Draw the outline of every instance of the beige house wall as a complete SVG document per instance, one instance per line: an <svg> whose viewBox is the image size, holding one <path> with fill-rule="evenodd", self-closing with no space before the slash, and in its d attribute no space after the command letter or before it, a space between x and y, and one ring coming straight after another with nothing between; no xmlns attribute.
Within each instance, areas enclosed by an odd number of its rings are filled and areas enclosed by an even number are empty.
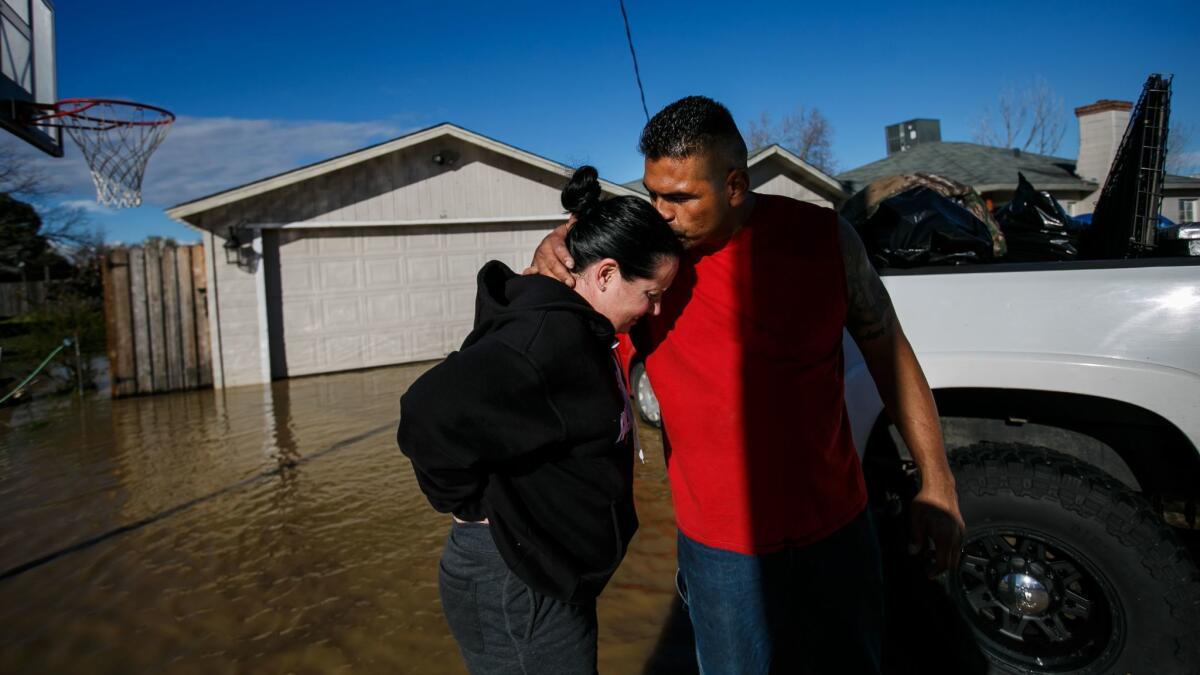
<svg viewBox="0 0 1200 675"><path fill-rule="evenodd" d="M210 233L206 238L206 252L212 262L209 266L209 285L210 329L215 388L268 382L270 378L265 309L262 305L263 289L262 260L257 260L251 269L226 262L223 237Z"/></svg>
<svg viewBox="0 0 1200 675"><path fill-rule="evenodd" d="M778 174L767 179L763 183L755 185L753 175L751 180L752 190L760 193L784 196L826 207L835 208L832 203L785 174Z"/></svg>
<svg viewBox="0 0 1200 675"><path fill-rule="evenodd" d="M568 177L451 137L442 137L191 216L188 220L206 230L203 237L208 263L208 296L214 384L217 388L269 382L271 378L271 347L267 321L267 302L261 230L323 227L365 228L364 232L410 227L428 228L443 220L457 229L476 221L492 224L508 220L517 231L532 227L531 221L543 222L546 229L565 219L559 196ZM224 247L230 228L236 228L242 240L248 240L259 257L250 266L227 263ZM432 160L436 154L449 161L439 164Z"/></svg>
<svg viewBox="0 0 1200 675"><path fill-rule="evenodd" d="M1103 188L1098 188L1098 189L1081 199L1076 205L1074 214L1082 214L1094 212L1095 206L1098 201Z"/></svg>
<svg viewBox="0 0 1200 675"><path fill-rule="evenodd" d="M1164 196L1161 209L1161 213L1170 220L1177 223L1181 222L1180 206L1180 202L1184 200L1194 200L1196 203L1194 210L1195 214L1194 218L1200 221L1200 189L1194 191L1171 194Z"/></svg>
<svg viewBox="0 0 1200 675"><path fill-rule="evenodd" d="M759 193L784 196L822 206L836 209L840 207L840 203L835 203L822 194L816 191L799 176L773 157L750 166L748 170L751 189Z"/></svg>
<svg viewBox="0 0 1200 675"><path fill-rule="evenodd" d="M207 229L222 229L230 224L277 225L292 223L397 223L432 220L519 217L563 213L559 197L567 178L452 137L442 137L388 154L200 214L200 223ZM435 164L433 157L453 158L453 163Z"/></svg>

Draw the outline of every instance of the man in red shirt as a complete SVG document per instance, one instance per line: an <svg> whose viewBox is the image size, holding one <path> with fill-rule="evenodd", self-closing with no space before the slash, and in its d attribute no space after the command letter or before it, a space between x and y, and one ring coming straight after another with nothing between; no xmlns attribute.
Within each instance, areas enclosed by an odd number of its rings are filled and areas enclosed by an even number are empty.
<svg viewBox="0 0 1200 675"><path fill-rule="evenodd" d="M853 228L829 209L749 190L746 147L727 108L710 99L693 95L670 104L646 124L639 147L645 158L644 184L652 201L689 249L659 316L650 318L633 335L635 348L642 354L662 409L665 448L678 528L679 586L695 630L698 662L704 674L790 672L805 668L814 673L879 673L882 626L882 579L878 546L868 508L865 486L844 403L842 333L847 330L861 350L889 414L908 445L921 474L921 488L912 505L912 550L932 554L934 574L956 566L964 527L931 393L885 290ZM531 269L571 283L570 260L561 244L569 223L549 234L539 247Z"/></svg>

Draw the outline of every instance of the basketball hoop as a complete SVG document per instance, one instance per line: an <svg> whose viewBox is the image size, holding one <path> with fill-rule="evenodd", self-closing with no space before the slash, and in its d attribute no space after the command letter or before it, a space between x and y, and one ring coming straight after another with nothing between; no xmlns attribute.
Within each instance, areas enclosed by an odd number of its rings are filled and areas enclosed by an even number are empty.
<svg viewBox="0 0 1200 675"><path fill-rule="evenodd" d="M141 188L145 167L150 156L162 142L175 118L174 114L157 106L112 99L78 98L61 100L53 104L37 106L43 114L35 115L29 122L39 126L64 129L81 150L88 164L97 192L97 202L118 208L139 206L141 202Z"/></svg>

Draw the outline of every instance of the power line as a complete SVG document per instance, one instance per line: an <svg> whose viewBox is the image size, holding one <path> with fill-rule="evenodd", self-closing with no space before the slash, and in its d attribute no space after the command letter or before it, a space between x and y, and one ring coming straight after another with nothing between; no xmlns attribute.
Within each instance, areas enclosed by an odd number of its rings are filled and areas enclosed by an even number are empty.
<svg viewBox="0 0 1200 675"><path fill-rule="evenodd" d="M635 76L641 99L641 103L648 122L650 118L646 103L644 91L640 75L636 53L633 43L627 14L623 0L619 0L620 8L624 22L625 30L633 62Z"/></svg>

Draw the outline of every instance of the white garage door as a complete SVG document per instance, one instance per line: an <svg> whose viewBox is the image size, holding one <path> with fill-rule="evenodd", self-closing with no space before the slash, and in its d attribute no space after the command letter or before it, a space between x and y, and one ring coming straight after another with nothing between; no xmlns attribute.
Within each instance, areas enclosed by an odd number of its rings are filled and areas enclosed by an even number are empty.
<svg viewBox="0 0 1200 675"><path fill-rule="evenodd" d="M551 225L484 225L465 226L283 230L278 233L277 257L268 254L266 264L277 265L278 277L267 284L271 321L272 362L275 376L295 376L440 358L458 348L473 324L476 273L485 261L497 258L517 271L527 265L534 248ZM268 280L274 270L267 268Z"/></svg>

